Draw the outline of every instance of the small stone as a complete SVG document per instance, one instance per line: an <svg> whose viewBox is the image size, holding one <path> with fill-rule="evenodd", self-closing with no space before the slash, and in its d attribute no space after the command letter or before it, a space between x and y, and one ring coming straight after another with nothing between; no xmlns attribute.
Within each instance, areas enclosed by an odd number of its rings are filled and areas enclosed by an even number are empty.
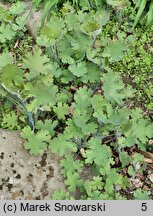
<svg viewBox="0 0 153 216"><path fill-rule="evenodd" d="M133 185L137 188L141 188L143 185L143 184L140 179L136 178L137 179L132 179L131 181Z"/></svg>
<svg viewBox="0 0 153 216"><path fill-rule="evenodd" d="M118 191L122 188L118 185L115 185L115 190Z"/></svg>
<svg viewBox="0 0 153 216"><path fill-rule="evenodd" d="M9 182L11 184L15 183L14 182L14 178L12 177L10 177Z"/></svg>
<svg viewBox="0 0 153 216"><path fill-rule="evenodd" d="M148 144L149 142L149 145L153 145L153 140L149 140Z"/></svg>
<svg viewBox="0 0 153 216"><path fill-rule="evenodd" d="M140 163L138 162L137 162L134 167L135 167L135 170L138 171L141 167Z"/></svg>
<svg viewBox="0 0 153 216"><path fill-rule="evenodd" d="M153 182L153 174L150 174L148 177L151 182L152 184Z"/></svg>

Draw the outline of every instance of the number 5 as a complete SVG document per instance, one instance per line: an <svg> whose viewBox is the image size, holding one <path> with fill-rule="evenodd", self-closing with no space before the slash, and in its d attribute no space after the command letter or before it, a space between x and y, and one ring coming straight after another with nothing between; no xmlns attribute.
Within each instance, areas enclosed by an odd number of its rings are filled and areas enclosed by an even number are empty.
<svg viewBox="0 0 153 216"><path fill-rule="evenodd" d="M141 209L142 211L146 211L147 209L147 203L142 203Z"/></svg>

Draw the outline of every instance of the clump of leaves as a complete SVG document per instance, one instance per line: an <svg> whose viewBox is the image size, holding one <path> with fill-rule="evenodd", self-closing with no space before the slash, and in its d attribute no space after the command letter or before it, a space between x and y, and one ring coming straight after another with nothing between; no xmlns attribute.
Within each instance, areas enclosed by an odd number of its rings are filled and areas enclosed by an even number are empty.
<svg viewBox="0 0 153 216"><path fill-rule="evenodd" d="M0 24L1 22L0 31L0 47L6 49L8 48L4 45L8 43L11 47L11 42L15 43L14 42L16 38L21 38L23 37L26 30L25 26L27 17L24 13L26 7L25 3L21 2L17 2L17 3L11 5L10 10L5 9L2 7L0 7Z"/></svg>
<svg viewBox="0 0 153 216"><path fill-rule="evenodd" d="M140 109L131 110L122 104L126 97L124 90L124 85L119 77L111 72L108 72L104 77L104 84L102 88L104 92L105 98L100 94L93 94L90 89L82 88L78 89L74 97L75 101L73 104L73 118L67 120L67 126L64 131L60 136L61 137L54 138L50 145L51 151L58 154L62 151L64 158L61 163L63 169L62 172L66 178L65 184L72 187L68 188L69 193L76 191L74 190L79 187L82 192L82 198L89 199L115 199L119 198L117 193L114 194L115 188L124 189L129 185L127 177L120 174L121 170L128 166L130 171L130 166L134 167L132 175L140 171L137 167L137 163L142 162L144 158L137 154L132 158L126 151L126 147L133 147L136 143L139 149L146 149L146 141L153 135L151 126L147 119L144 119ZM93 173L95 169L97 174L93 176L93 180L85 180L81 178L81 173L84 168L85 164L93 166ZM112 168L115 164L111 145L115 146L115 150L119 156L123 167ZM114 85L114 90L118 89L116 86L120 87L120 91L116 91L116 95L117 101L116 101L108 95L113 90L105 87L108 80L113 87ZM69 154L77 153L78 149L80 151L82 156L84 159L84 163L77 161L73 162L73 158ZM82 100L82 95L78 93L84 90L83 96L86 97L87 104L78 103ZM114 76L114 80L110 80L110 76ZM73 173L77 173L74 181ZM63 149L65 145L68 148ZM98 195L93 196L94 193Z"/></svg>
<svg viewBox="0 0 153 216"><path fill-rule="evenodd" d="M41 26L43 27L45 23L45 20L49 20L51 11L60 10L63 5L67 5L67 8L64 8L64 11L74 10L74 7L77 11L81 9L83 11L88 11L101 9L108 6L109 8L110 6L114 8L120 9L126 6L128 0L124 0L120 1L116 0L92 0L94 1L86 0L87 1L79 0L72 0L67 2L66 0L46 0L46 1L44 0L44 8L42 20ZM35 6L38 7L40 6L41 0L33 0Z"/></svg>

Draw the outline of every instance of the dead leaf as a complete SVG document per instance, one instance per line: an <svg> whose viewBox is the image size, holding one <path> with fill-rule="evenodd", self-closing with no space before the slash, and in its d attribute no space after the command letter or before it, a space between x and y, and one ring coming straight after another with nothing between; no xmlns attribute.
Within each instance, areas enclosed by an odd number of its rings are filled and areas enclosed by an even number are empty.
<svg viewBox="0 0 153 216"><path fill-rule="evenodd" d="M145 158L144 160L146 163L153 164L153 160L149 158Z"/></svg>

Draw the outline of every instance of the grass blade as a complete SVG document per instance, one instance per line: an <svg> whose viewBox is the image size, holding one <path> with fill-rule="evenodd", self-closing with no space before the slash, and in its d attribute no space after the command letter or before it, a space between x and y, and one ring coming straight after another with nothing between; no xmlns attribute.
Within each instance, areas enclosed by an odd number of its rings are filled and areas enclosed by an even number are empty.
<svg viewBox="0 0 153 216"><path fill-rule="evenodd" d="M141 0L141 5L140 3L139 9L134 22L133 27L134 28L137 24L138 23L141 16L144 10L147 3L147 0Z"/></svg>
<svg viewBox="0 0 153 216"><path fill-rule="evenodd" d="M41 25L41 29L44 25L45 21L48 16L48 14L52 7L56 5L58 2L58 0L54 0L52 1L53 0L49 1L45 4L44 11L42 16Z"/></svg>
<svg viewBox="0 0 153 216"><path fill-rule="evenodd" d="M149 10L147 14L147 26L151 25L151 24L153 21L153 0L152 0L150 6Z"/></svg>

